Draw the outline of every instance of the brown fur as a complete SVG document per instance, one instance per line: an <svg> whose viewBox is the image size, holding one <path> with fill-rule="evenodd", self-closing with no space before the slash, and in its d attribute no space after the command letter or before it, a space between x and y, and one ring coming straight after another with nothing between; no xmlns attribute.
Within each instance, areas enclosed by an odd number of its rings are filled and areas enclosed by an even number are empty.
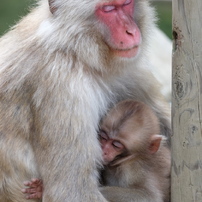
<svg viewBox="0 0 202 202"><path fill-rule="evenodd" d="M119 103L113 109L112 108L103 120L101 124L101 130L105 132L108 138L114 139L125 146L124 153L116 156L114 160L105 167L102 173L102 181L104 186L100 189L108 201L113 202L124 202L122 201L139 202L169 202L170 178L171 157L170 152L165 143L165 137L159 135L160 131L158 119L151 109L143 103L131 100L127 100ZM157 145L157 151L151 153L150 148L152 141L157 141L161 141L161 146Z"/></svg>

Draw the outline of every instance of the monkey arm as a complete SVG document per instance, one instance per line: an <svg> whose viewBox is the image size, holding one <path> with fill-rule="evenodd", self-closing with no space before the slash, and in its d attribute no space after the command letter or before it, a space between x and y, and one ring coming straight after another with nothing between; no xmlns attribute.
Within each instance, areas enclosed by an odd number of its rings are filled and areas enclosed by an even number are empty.
<svg viewBox="0 0 202 202"><path fill-rule="evenodd" d="M149 202L153 201L158 202L163 202L162 196L160 194L156 188L155 190L153 186L151 189L148 188L152 186L150 186L142 188L130 188L116 187L112 187L108 186L106 187L101 187L100 190L101 192L104 196L109 202ZM154 190L151 190L152 189Z"/></svg>
<svg viewBox="0 0 202 202"><path fill-rule="evenodd" d="M59 90L60 85L55 84L54 91L50 90L39 107L36 107L34 117L36 117L35 122L37 129L32 143L35 154L36 160L44 186L43 197L43 201L51 202L52 201L91 201L102 202L106 201L105 199L98 190L97 179L97 163L101 157L101 151L95 130L98 120L94 119L92 125L90 116L96 117L97 112L94 111L94 106L92 105L85 106L85 101L86 97L80 92L79 97L76 94L81 83L83 89L86 93L89 86L87 84L83 86L83 80L77 79L75 75L71 80L75 79L77 85L73 85L72 89L64 89L64 92ZM84 102L78 102L81 98Z"/></svg>
<svg viewBox="0 0 202 202"><path fill-rule="evenodd" d="M30 142L28 141L30 132L30 129L33 124L33 119L32 115L31 110L28 104L28 98L21 98L20 93L17 95L13 93L12 96L5 95L1 94L0 99L0 154L1 158L0 181L0 194L3 199L1 200L0 201L8 201L4 200L4 194L2 193L2 189L8 189L5 196L13 196L21 201L19 198L23 196L21 192L22 186L19 182L22 182L30 178L35 177L40 177L35 163L33 151ZM26 95L26 92L21 93Z"/></svg>

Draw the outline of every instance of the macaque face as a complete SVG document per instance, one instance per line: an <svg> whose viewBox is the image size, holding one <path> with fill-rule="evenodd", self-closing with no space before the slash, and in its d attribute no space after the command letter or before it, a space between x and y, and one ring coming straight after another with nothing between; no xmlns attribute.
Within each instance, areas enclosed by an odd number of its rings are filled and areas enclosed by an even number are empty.
<svg viewBox="0 0 202 202"><path fill-rule="evenodd" d="M122 154L126 150L124 146L120 141L113 139L110 138L104 131L100 131L99 135L100 141L101 146L103 154L104 165L107 165L113 161L118 155Z"/></svg>
<svg viewBox="0 0 202 202"><path fill-rule="evenodd" d="M114 1L109 1L98 5L96 10L96 14L100 22L104 24L103 32L104 38L106 42L114 54L120 57L125 57L130 58L136 56L138 52L141 41L141 36L140 31L134 19L134 0L112 0Z"/></svg>

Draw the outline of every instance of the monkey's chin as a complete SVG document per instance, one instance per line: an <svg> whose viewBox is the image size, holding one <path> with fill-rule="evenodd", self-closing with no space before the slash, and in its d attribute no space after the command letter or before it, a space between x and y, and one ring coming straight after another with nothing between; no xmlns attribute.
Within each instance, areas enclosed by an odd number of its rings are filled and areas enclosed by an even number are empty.
<svg viewBox="0 0 202 202"><path fill-rule="evenodd" d="M110 163L109 162L104 160L103 163L104 166L106 166Z"/></svg>
<svg viewBox="0 0 202 202"><path fill-rule="evenodd" d="M136 46L130 49L125 49L123 50L119 49L113 50L114 54L119 57L129 58L133 58L134 57L138 54L139 48L139 46Z"/></svg>

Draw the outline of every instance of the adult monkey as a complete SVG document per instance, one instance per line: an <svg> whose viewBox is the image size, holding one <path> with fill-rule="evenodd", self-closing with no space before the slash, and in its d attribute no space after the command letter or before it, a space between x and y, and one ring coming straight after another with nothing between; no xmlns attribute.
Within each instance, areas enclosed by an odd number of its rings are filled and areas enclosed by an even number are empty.
<svg viewBox="0 0 202 202"><path fill-rule="evenodd" d="M96 134L99 121L108 108L123 99L130 98L142 101L149 105L155 111L161 122L162 134L170 136L170 118L167 106L159 92L158 85L155 80L147 69L147 63L146 46L149 41L148 37L152 33L154 14L147 0L115 0L111 1L87 0L48 0L41 0L36 8L7 34L0 39L0 155L1 159L0 170L0 202L22 202L26 201L21 191L22 182L35 177L42 178L44 183L43 201L53 202L60 201L77 202L106 201L97 188L97 168L101 160L101 151Z"/></svg>

